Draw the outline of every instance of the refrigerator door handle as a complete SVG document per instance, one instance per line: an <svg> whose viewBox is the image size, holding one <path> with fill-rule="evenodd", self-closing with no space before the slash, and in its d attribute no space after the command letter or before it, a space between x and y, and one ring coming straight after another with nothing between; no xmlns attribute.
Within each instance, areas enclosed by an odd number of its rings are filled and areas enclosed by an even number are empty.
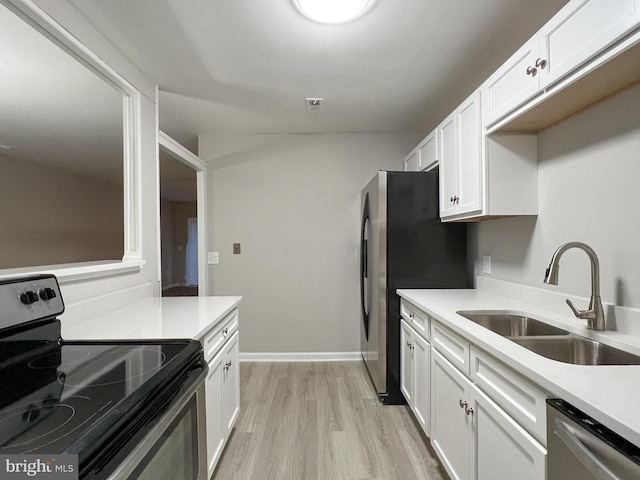
<svg viewBox="0 0 640 480"><path fill-rule="evenodd" d="M360 261L361 266L360 277L361 310L365 333L365 337L368 341L369 331L369 319L367 309L365 303L365 279L368 275L368 241L365 237L366 230L369 219L369 194L367 193L365 197L363 209L361 231L361 239L360 246L361 250Z"/></svg>

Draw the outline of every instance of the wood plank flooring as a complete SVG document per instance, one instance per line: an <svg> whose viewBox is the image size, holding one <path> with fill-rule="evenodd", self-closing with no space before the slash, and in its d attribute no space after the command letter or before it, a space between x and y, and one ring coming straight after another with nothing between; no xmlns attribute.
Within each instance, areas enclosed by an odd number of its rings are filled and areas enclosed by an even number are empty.
<svg viewBox="0 0 640 480"><path fill-rule="evenodd" d="M241 363L241 412L229 442L213 476L214 480L443 480L448 479L431 449L421 435L406 406L382 406L377 399L363 364L358 362L305 363Z"/></svg>

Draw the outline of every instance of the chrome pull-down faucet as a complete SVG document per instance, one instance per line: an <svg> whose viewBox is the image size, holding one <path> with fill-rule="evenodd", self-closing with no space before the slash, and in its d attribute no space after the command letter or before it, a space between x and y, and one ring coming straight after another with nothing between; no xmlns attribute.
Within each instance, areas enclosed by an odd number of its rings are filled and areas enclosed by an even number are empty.
<svg viewBox="0 0 640 480"><path fill-rule="evenodd" d="M558 280L559 262L562 255L568 250L572 248L577 248L583 250L588 256L591 263L591 294L589 306L587 310L580 310L576 309L571 301L567 299L566 302L577 318L586 319L588 328L596 330L605 330L605 316L600 294L599 262L595 251L587 245L581 242L569 242L560 246L555 252L552 257L551 262L545 273L544 283L558 285Z"/></svg>

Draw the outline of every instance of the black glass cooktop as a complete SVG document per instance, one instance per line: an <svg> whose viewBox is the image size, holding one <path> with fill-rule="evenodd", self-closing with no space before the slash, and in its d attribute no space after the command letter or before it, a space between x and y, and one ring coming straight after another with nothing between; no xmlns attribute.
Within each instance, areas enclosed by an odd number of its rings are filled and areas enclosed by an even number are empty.
<svg viewBox="0 0 640 480"><path fill-rule="evenodd" d="M170 395L166 385L179 383L185 374L185 365L200 357L200 343L188 340L132 342L127 341L109 342L63 342L59 338L49 340L38 338L32 342L3 340L0 344L15 352L20 349L20 345L37 346L35 353L13 355L14 362L0 363L0 383L2 390L0 397L0 453L7 454L41 453L46 454L66 453L79 455L81 463L107 439L122 430L122 425L145 422L140 414L152 403L158 403L158 397ZM51 330L52 326L49 320L41 325Z"/></svg>

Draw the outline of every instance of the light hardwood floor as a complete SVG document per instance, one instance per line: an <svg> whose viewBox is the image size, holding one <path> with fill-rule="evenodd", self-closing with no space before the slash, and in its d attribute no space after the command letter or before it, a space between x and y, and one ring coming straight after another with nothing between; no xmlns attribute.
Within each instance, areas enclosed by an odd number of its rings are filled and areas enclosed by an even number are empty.
<svg viewBox="0 0 640 480"><path fill-rule="evenodd" d="M427 443L421 436L407 406L382 406L377 399L363 364L359 362L329 362L325 363L241 363L241 412L229 442L213 476L214 480L443 480L448 479Z"/></svg>

